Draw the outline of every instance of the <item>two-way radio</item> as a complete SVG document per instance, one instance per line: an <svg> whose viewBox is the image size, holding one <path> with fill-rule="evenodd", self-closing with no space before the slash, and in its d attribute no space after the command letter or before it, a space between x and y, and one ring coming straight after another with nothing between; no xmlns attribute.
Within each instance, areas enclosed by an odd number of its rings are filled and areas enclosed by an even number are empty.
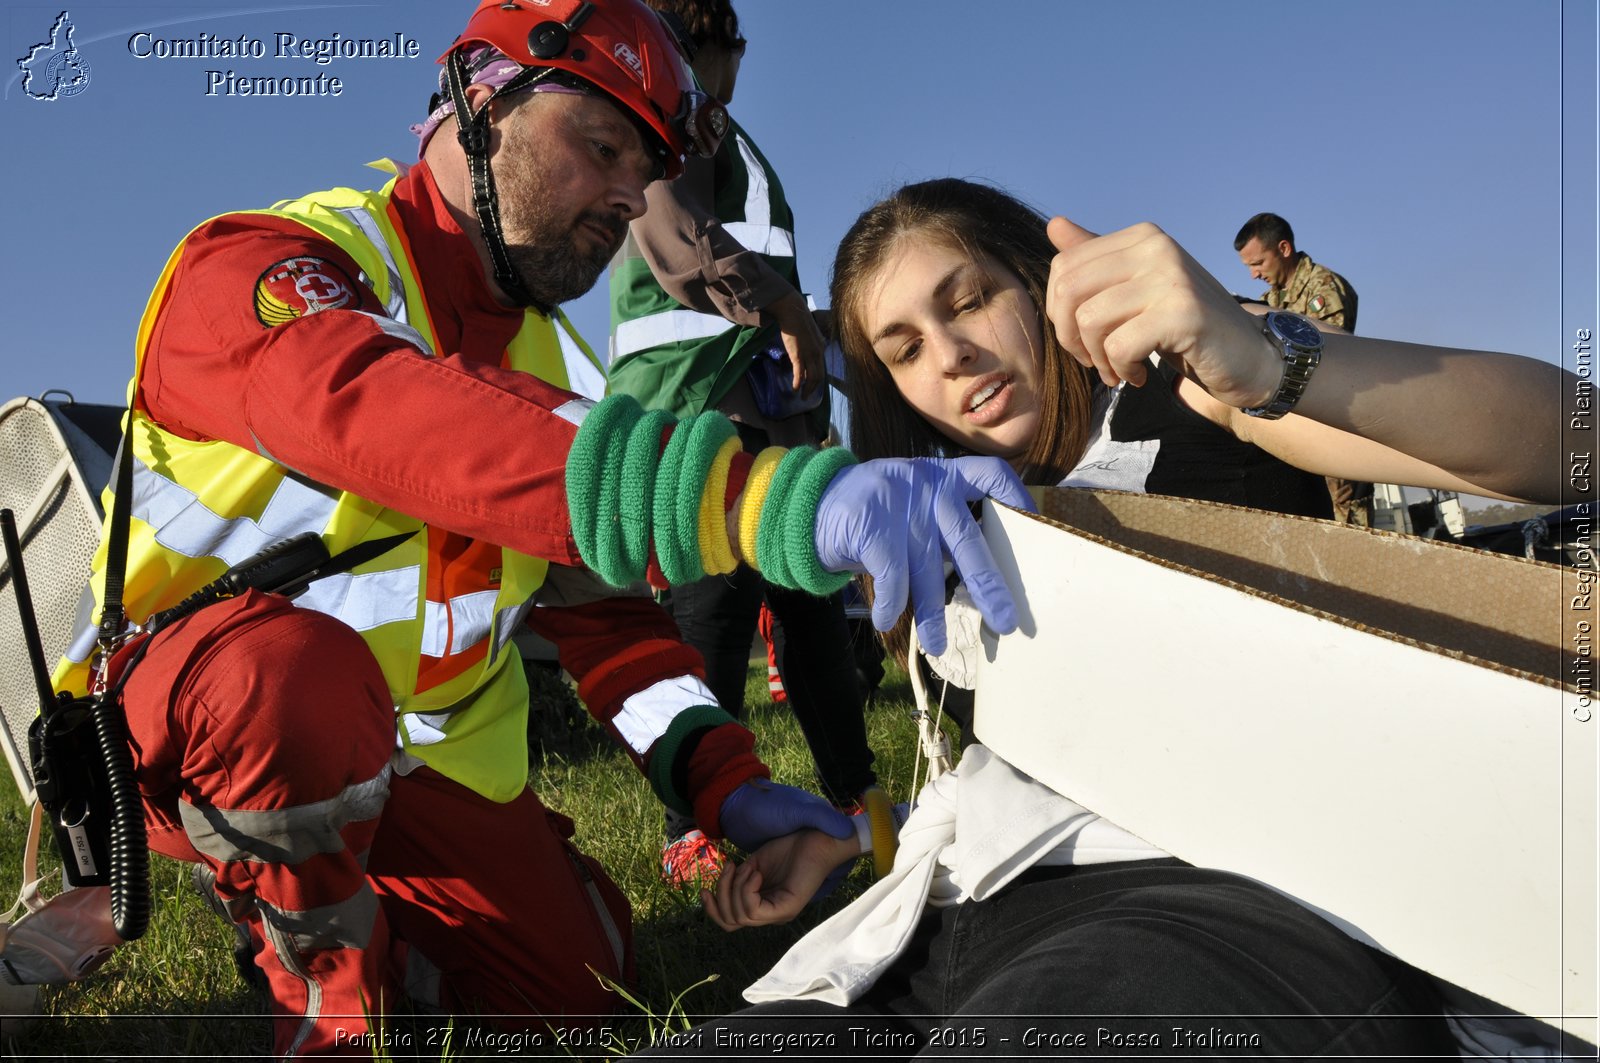
<svg viewBox="0 0 1600 1063"><path fill-rule="evenodd" d="M53 690L36 620L13 511L0 509L0 528L26 649L38 692L39 713L28 730L29 753L37 798L49 817L67 882L76 887L105 885L110 883L110 841L111 789L95 728L94 697L76 698Z"/></svg>
<svg viewBox="0 0 1600 1063"><path fill-rule="evenodd" d="M74 887L110 885L116 930L124 940L134 940L147 929L149 910L146 836L120 693L156 632L203 607L253 589L294 598L318 578L350 570L411 537L408 532L359 544L332 557L319 534L307 532L276 543L237 565L178 604L152 616L132 634L141 636L113 684L98 683L89 697L54 692L42 646L12 510L0 508L0 528L26 646L38 692L39 712L29 729L29 753L38 801L48 815L67 881Z"/></svg>

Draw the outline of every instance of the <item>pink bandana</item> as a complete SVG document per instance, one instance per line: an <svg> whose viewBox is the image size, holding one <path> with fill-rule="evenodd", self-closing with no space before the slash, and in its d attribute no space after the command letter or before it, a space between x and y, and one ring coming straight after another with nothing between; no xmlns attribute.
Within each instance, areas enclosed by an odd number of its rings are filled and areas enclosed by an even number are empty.
<svg viewBox="0 0 1600 1063"><path fill-rule="evenodd" d="M523 67L490 45L479 42L468 46L463 55L469 74L469 85L483 84L497 90L522 71ZM455 108L447 87L448 70L442 69L439 75L439 92L442 102L434 108L423 122L411 126L409 130L419 138L418 158L421 158L431 137L444 118L454 113ZM583 94L582 90L542 79L531 86L532 90L576 94Z"/></svg>

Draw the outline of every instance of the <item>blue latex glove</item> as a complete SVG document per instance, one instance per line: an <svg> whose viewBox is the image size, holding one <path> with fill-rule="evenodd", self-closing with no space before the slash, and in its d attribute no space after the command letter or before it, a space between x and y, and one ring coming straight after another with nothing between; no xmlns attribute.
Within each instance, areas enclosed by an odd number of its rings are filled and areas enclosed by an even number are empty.
<svg viewBox="0 0 1600 1063"><path fill-rule="evenodd" d="M1017 628L1016 606L966 505L988 495L1005 504L1033 513L1036 508L1016 473L999 458L967 457L955 459L890 459L871 461L842 469L827 486L818 509L814 535L820 564L832 572L867 572L873 577L876 591L871 617L877 630L888 630L904 610L909 592L919 639L926 652L937 657L946 649L944 561L948 556L990 629L1005 634Z"/></svg>
<svg viewBox="0 0 1600 1063"><path fill-rule="evenodd" d="M758 778L741 785L724 799L719 812L723 835L746 852L752 852L769 840L806 828L819 830L841 839L854 835L855 829L851 819L818 796L803 790Z"/></svg>

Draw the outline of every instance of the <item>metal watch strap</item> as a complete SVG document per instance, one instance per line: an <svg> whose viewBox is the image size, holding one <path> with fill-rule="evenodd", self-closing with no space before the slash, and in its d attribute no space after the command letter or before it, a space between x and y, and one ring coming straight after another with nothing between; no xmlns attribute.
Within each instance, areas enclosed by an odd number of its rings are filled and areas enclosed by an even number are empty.
<svg viewBox="0 0 1600 1063"><path fill-rule="evenodd" d="M1278 419L1293 410L1303 395L1314 371L1320 363L1322 348L1320 341L1313 347L1299 346L1274 330L1271 319L1277 316L1293 318L1297 316L1275 311L1264 318L1263 333L1279 350L1284 363L1282 375L1276 392L1268 402L1261 406L1243 408L1242 412L1249 416L1270 420Z"/></svg>

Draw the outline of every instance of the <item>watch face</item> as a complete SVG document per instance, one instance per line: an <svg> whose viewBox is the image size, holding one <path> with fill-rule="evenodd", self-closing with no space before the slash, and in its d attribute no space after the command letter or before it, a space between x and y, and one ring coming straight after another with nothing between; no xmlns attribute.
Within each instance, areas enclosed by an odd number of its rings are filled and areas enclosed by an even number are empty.
<svg viewBox="0 0 1600 1063"><path fill-rule="evenodd" d="M1317 348L1322 346L1322 335L1317 329L1302 317L1289 313L1275 312L1267 315L1267 324L1280 339L1300 348Z"/></svg>

